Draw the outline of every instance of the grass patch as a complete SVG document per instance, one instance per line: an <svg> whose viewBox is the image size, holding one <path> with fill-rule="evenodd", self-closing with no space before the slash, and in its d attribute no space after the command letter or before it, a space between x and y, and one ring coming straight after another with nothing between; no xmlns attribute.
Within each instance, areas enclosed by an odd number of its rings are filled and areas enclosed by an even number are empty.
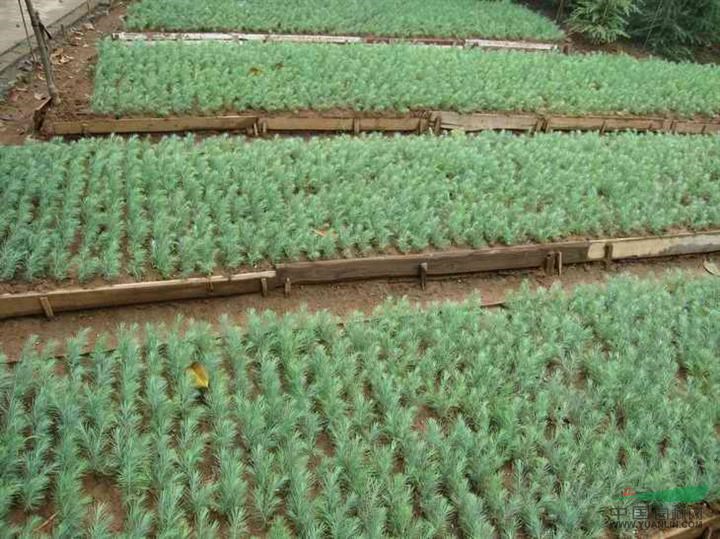
<svg viewBox="0 0 720 539"><path fill-rule="evenodd" d="M212 113L258 109L274 111L348 109L380 112L436 109L459 111L518 111L581 114L596 113L710 115L720 112L720 67L714 65L678 64L656 59L638 60L626 55L570 55L423 47L405 44L336 46L327 44L174 42L128 43L105 40L100 47L92 104L94 112L112 114L160 114Z"/></svg>
<svg viewBox="0 0 720 539"><path fill-rule="evenodd" d="M720 441L718 437L720 366L715 357L720 345L720 280L677 275L660 282L618 278L604 288L585 286L567 296L558 291L519 294L506 310L489 312L474 302L417 310L403 302L384 305L368 320L352 317L343 323L327 314L251 315L244 329L222 321L218 339L207 325L195 324L185 331L150 327L141 342L134 327L118 330L118 349L109 353L101 340L90 357L82 357L86 333L71 339L66 360L52 360L52 350L29 344L19 365L0 371L0 475L0 520L13 511L17 528L10 535L37 528L46 498L55 506L54 534L77 537L87 529L113 531L117 521L82 488L90 477L99 477L120 495L125 535L139 537L231 536L268 533L269 537L308 536L484 537L501 536L557 537L602 536L605 509L630 505L619 500L622 489L657 490L698 485L709 486L708 502L720 497ZM206 396L198 396L185 369L195 360L204 363L211 376Z"/></svg>
<svg viewBox="0 0 720 539"><path fill-rule="evenodd" d="M247 141L219 136L198 142L191 138L168 137L156 144L146 140L113 138L0 147L0 178L5 187L0 198L0 279L7 280L117 278L206 274L269 262L359 256L393 251L418 252L425 249L544 242L576 236L595 237L654 234L680 229L700 230L720 226L720 137L620 134L606 136L547 134L527 137L487 132L479 136L357 137Z"/></svg>

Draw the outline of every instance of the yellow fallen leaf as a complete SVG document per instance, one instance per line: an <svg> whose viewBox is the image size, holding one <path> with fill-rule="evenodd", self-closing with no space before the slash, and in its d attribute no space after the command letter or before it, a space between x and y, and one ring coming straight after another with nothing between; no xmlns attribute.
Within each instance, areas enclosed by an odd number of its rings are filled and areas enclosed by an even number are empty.
<svg viewBox="0 0 720 539"><path fill-rule="evenodd" d="M194 385L198 389L207 389L209 386L209 375L206 369L201 363L197 362L193 362L185 371L192 377Z"/></svg>

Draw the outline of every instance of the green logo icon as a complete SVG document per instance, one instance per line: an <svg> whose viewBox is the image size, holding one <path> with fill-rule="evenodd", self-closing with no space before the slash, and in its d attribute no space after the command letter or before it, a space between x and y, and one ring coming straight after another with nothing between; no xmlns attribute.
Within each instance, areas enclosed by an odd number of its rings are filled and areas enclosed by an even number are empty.
<svg viewBox="0 0 720 539"><path fill-rule="evenodd" d="M624 489L622 495L622 499L630 498L634 500L649 502L674 503L681 503L690 504L700 502L704 500L709 490L709 486L704 485L690 487L678 488L657 491L637 492L631 488Z"/></svg>

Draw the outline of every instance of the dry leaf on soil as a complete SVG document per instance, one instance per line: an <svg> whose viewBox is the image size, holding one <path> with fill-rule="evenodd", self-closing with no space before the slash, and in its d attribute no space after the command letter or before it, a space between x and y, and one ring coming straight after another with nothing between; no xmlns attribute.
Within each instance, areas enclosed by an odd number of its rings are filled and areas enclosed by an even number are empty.
<svg viewBox="0 0 720 539"><path fill-rule="evenodd" d="M209 386L209 375L206 369L201 363L197 362L193 362L185 371L192 377L194 385L197 389L207 389Z"/></svg>

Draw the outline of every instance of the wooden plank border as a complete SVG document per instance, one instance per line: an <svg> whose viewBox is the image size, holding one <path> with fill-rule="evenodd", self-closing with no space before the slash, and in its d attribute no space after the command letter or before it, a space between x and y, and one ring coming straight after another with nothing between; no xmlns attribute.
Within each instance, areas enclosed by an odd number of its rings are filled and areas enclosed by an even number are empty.
<svg viewBox="0 0 720 539"><path fill-rule="evenodd" d="M331 116L300 114L275 115L259 114L242 114L213 117L198 116L176 117L117 118L105 118L89 117L77 120L63 120L51 121L45 126L44 133L50 136L85 136L119 134L137 134L212 131L241 131L250 136L260 136L273 132L367 132L371 131L390 132L418 132L429 129L430 121L427 117L412 116L408 115L392 117L372 117L352 114Z"/></svg>
<svg viewBox="0 0 720 539"><path fill-rule="evenodd" d="M263 33L221 32L118 32L112 34L112 39L122 41L152 43L162 41L207 42L282 42L305 43L344 44L373 44L406 43L430 46L478 48L490 50L514 50L530 52L542 52L567 51L568 47L561 43L471 38L392 37L388 36L378 37L372 36Z"/></svg>
<svg viewBox="0 0 720 539"><path fill-rule="evenodd" d="M106 307L234 295L253 293L262 293L264 289L277 287L276 271L268 271L224 276L214 276L207 278L195 278L111 285L85 289L79 288L72 288L47 291L0 295L0 319L41 314L51 317L54 313Z"/></svg>
<svg viewBox="0 0 720 539"><path fill-rule="evenodd" d="M228 116L206 117L172 117L150 118L89 118L81 120L67 121L54 121L48 126L46 133L53 135L104 135L113 133L122 134L145 133L165 133L189 131L224 131L245 130L255 125L258 121L258 115L229 115Z"/></svg>
<svg viewBox="0 0 720 539"><path fill-rule="evenodd" d="M460 249L429 253L277 264L274 270L223 276L113 285L85 289L79 288L0 295L0 319L32 315L44 315L51 317L59 312L167 301L256 293L267 294L269 290L283 286L288 294L293 284L320 284L386 278L416 278L424 283L428 277L435 277L506 270L544 268L561 273L563 265L622 260L710 253L720 251L720 230L698 233L687 233L654 237L637 237L565 242L478 249Z"/></svg>
<svg viewBox="0 0 720 539"><path fill-rule="evenodd" d="M441 119L440 130L460 130L471 132L490 130L502 130L540 132L565 131L598 131L602 133L614 131L646 131L685 134L707 134L720 133L720 118L709 118L694 120L679 120L657 117L598 115L576 116L552 115L543 115L527 113L472 113L464 114L448 111L437 111L433 113Z"/></svg>
<svg viewBox="0 0 720 539"><path fill-rule="evenodd" d="M458 130L473 132L489 130L503 130L524 132L579 131L598 131L602 133L628 130L661 132L683 134L711 134L720 133L720 119L678 120L656 117L621 117L608 115L578 116L553 116L525 113L474 113L464 114L448 111L427 111L411 114L379 117L350 112L343 114L302 113L272 114L260 112L251 112L235 115L212 116L114 118L89 116L74 120L54 120L46 123L44 133L51 136L84 136L120 134L164 133L194 131L242 131L251 136L259 136L274 132L391 132L408 133L435 132Z"/></svg>
<svg viewBox="0 0 720 539"><path fill-rule="evenodd" d="M415 277L420 275L420 267L425 263L424 269L428 276L442 276L491 271L511 270L543 267L549 255L559 256L563 264L570 264L708 253L720 251L720 230L700 234L690 233L659 237L640 237L567 242L480 249L471 249L421 254L384 256L353 259L343 259L281 264L276 265L279 280L283 282L287 280L299 284L315 284L381 278Z"/></svg>

